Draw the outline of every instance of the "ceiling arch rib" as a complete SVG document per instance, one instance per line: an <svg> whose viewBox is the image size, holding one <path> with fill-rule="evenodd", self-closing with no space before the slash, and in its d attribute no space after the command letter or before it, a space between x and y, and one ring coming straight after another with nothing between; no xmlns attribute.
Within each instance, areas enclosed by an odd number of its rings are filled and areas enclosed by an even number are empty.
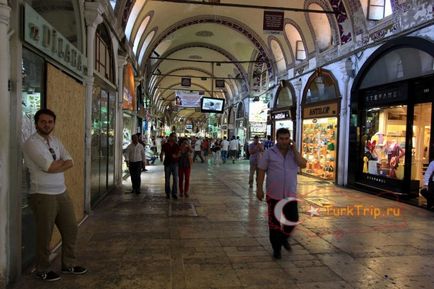
<svg viewBox="0 0 434 289"><path fill-rule="evenodd" d="M271 49L272 49L276 67L277 67L277 75L280 76L287 73L286 72L287 66L287 62L281 45L276 37L270 36L269 40Z"/></svg>
<svg viewBox="0 0 434 289"><path fill-rule="evenodd" d="M141 46L140 53L137 60L138 60L139 65L141 65L143 58L144 54L153 38L157 30L156 28L150 32L146 37Z"/></svg>
<svg viewBox="0 0 434 289"><path fill-rule="evenodd" d="M203 24L214 24L221 25L225 27L229 27L240 34L244 35L250 42L259 52L261 60L266 63L270 70L274 69L270 60L272 54L268 47L256 33L255 31L251 29L246 25L232 18L224 16L210 15L200 15L193 17L184 19L176 23L158 35L157 39L151 44L150 49L146 52L145 57L148 58L151 54L158 46L162 41L180 29L190 26L194 25Z"/></svg>
<svg viewBox="0 0 434 289"><path fill-rule="evenodd" d="M329 19L327 15L315 14L310 14L306 17L308 17L309 21L315 41L315 44L319 52L326 50L333 45L333 40L332 27ZM318 3L313 3L308 6L308 9L323 9Z"/></svg>
<svg viewBox="0 0 434 289"><path fill-rule="evenodd" d="M210 76L212 75L211 72L205 70L200 68L194 67L183 67L181 68L177 68L171 71L168 71L165 75L161 75L161 77L160 78L158 74L155 75L159 78L158 79L155 84L153 88L153 90L150 90L152 95L154 93L157 88L158 90L159 85L166 80L170 79L170 77L165 76L168 74L172 74L178 72L184 71L185 73L185 77L192 76L194 75L191 75L195 72L200 72ZM189 89L187 88L183 88L187 90ZM180 77L176 78L179 80Z"/></svg>
<svg viewBox="0 0 434 289"><path fill-rule="evenodd" d="M224 56L228 61L232 62L241 75L246 82L248 80L247 76L247 72L240 62L238 62L235 56L228 51L223 49L216 45L208 43L198 42L193 43L186 43L176 47L174 47L168 51L163 55L161 55L155 64L151 69L152 73L156 70L164 59L164 58L168 58L172 55L181 50L189 48L203 48L207 49L212 50Z"/></svg>
<svg viewBox="0 0 434 289"><path fill-rule="evenodd" d="M307 51L308 47L304 36L301 31L302 31L300 27L296 22L291 20L292 19L285 19L285 24L284 28L285 34L285 38L292 54L292 58L295 63L297 63L297 61L302 60L306 58L309 52ZM297 57L297 43L304 52L304 57Z"/></svg>
<svg viewBox="0 0 434 289"><path fill-rule="evenodd" d="M133 50L135 55L137 55L138 50L140 41L141 41L145 31L150 21L151 17L149 14L141 23L139 28L136 34L132 37L133 41Z"/></svg>
<svg viewBox="0 0 434 289"><path fill-rule="evenodd" d="M128 40L130 40L132 33L133 28L136 23L137 18L139 15L142 9L144 9L146 2L146 0L136 0L128 16L128 18L125 29L125 33Z"/></svg>

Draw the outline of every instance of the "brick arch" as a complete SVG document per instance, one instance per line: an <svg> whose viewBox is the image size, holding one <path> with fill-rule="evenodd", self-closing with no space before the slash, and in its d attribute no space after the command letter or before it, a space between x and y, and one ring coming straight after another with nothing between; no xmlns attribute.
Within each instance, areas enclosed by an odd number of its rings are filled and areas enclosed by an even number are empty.
<svg viewBox="0 0 434 289"><path fill-rule="evenodd" d="M156 39L150 46L148 51L145 55L144 59L148 59L150 55L161 42L171 34L175 32L180 29L193 25L200 24L209 24L207 23L222 25L230 28L242 34L246 37L253 43L254 47L258 50L262 60L266 63L269 70L276 70L276 67L272 65L271 59L273 58L270 50L267 46L261 39L259 35L247 26L239 21L232 18L220 16L216 17L216 15L202 15L184 19L174 24L161 33Z"/></svg>

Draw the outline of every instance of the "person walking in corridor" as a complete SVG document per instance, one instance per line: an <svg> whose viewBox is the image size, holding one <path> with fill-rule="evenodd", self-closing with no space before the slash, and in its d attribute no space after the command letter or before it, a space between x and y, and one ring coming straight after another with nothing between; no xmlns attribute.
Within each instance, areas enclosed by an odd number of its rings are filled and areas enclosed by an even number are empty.
<svg viewBox="0 0 434 289"><path fill-rule="evenodd" d="M222 142L221 143L221 154L222 162L225 163L226 163L227 157L228 159L229 142L225 136Z"/></svg>
<svg viewBox="0 0 434 289"><path fill-rule="evenodd" d="M277 144L264 152L263 157L259 159L258 165L257 192L257 198L262 201L264 197L263 184L266 173L267 175L266 191L267 195L266 198L268 209L269 236L273 251L273 257L277 259L281 259L281 246L290 251L290 246L288 240L290 234L295 227L294 225L298 222L298 209L297 202L288 198L296 198L297 175L298 169L306 167L307 160L302 157L295 147L295 145L291 139L289 130L285 128L281 128L276 131ZM280 213L279 211L280 216L274 213L276 204L285 199L289 200ZM290 222L279 222L284 219Z"/></svg>
<svg viewBox="0 0 434 289"><path fill-rule="evenodd" d="M49 269L50 243L54 226L55 224L59 230L62 240L61 272L65 274L86 274L87 269L76 265L76 244L78 228L73 205L65 185L64 172L73 167L73 162L72 158L59 139L51 135L55 127L56 117L55 113L48 109L41 109L35 114L34 119L37 132L30 136L23 145L25 162L30 171L31 187L29 198L30 206L33 212L36 225L36 277L45 281L55 281L60 279L59 275Z"/></svg>
<svg viewBox="0 0 434 289"><path fill-rule="evenodd" d="M201 160L201 163L204 163L204 158L202 156L202 142L200 138L197 138L193 137L194 148L194 152L193 161L194 163L196 160L196 158L198 155Z"/></svg>
<svg viewBox="0 0 434 289"><path fill-rule="evenodd" d="M254 142L253 142L249 145L248 146L249 160L250 164L249 181L249 187L252 188L253 186L253 180L255 173L256 175L256 183L257 181L258 173L258 169L257 164L258 166L258 160L264 149L263 145L259 142L259 136L256 135L254 138Z"/></svg>
<svg viewBox="0 0 434 289"><path fill-rule="evenodd" d="M132 193L140 194L141 180L141 175L142 167L145 167L146 163L146 158L145 151L143 145L139 143L139 136L136 134L132 136L132 143L128 145L126 149L125 156L125 161L128 167L130 174L132 185Z"/></svg>
<svg viewBox="0 0 434 289"><path fill-rule="evenodd" d="M232 138L230 142L229 143L229 156L232 160L233 165L234 164L238 154L239 146L239 141L234 137L236 136L232 136Z"/></svg>
<svg viewBox="0 0 434 289"><path fill-rule="evenodd" d="M161 163L162 161L164 165L165 177L165 188L166 198L170 199L171 194L173 199L177 199L178 179L178 160L180 155L180 151L179 146L176 142L177 136L176 138L176 133L172 132L169 136L169 140L163 145L160 156ZM171 175L173 178L172 190L170 184L170 179ZM163 155L164 157L164 163L163 160Z"/></svg>
<svg viewBox="0 0 434 289"><path fill-rule="evenodd" d="M187 139L182 139L180 142L180 155L178 163L179 171L179 193L180 197L189 197L189 190L190 176L192 164L192 153L193 151Z"/></svg>

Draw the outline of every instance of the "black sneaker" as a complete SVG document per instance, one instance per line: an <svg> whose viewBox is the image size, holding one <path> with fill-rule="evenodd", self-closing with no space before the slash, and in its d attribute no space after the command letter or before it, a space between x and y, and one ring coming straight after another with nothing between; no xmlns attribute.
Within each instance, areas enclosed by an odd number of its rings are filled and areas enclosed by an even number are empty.
<svg viewBox="0 0 434 289"><path fill-rule="evenodd" d="M44 281L48 281L48 282L60 280L61 278L58 274L52 271L42 271L40 272L36 272L36 278L40 279Z"/></svg>
<svg viewBox="0 0 434 289"><path fill-rule="evenodd" d="M281 253L281 252L276 250L274 251L273 252L273 258L278 260L282 258Z"/></svg>
<svg viewBox="0 0 434 289"><path fill-rule="evenodd" d="M172 199L176 199L174 200L178 199L177 195L172 195Z"/></svg>
<svg viewBox="0 0 434 289"><path fill-rule="evenodd" d="M67 274L71 274L78 275L85 274L87 271L87 269L80 266L73 266L75 267L62 268L62 273Z"/></svg>
<svg viewBox="0 0 434 289"><path fill-rule="evenodd" d="M291 251L292 249L288 241L287 240L283 242L282 245L287 251Z"/></svg>

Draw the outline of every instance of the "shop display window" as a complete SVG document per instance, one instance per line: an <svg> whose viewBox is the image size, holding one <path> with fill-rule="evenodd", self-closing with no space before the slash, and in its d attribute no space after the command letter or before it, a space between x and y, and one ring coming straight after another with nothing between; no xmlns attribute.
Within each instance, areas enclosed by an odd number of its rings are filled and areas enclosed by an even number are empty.
<svg viewBox="0 0 434 289"><path fill-rule="evenodd" d="M44 78L45 62L43 58L27 49L23 49L22 64L22 90L21 95L22 113L21 136L21 140L23 143L36 131L34 123L34 116L38 110L42 107L42 103L44 94L44 84L45 80ZM28 198L27 198L30 188L30 177L29 172L23 161L22 171L23 175L22 189L23 193L22 203L23 208L28 206Z"/></svg>
<svg viewBox="0 0 434 289"><path fill-rule="evenodd" d="M303 157L308 160L307 166L304 170L305 173L325 179L330 180L335 180L336 165L336 161L337 117L331 117L329 118L309 119L303 120L302 152Z"/></svg>
<svg viewBox="0 0 434 289"><path fill-rule="evenodd" d="M405 158L406 136L407 105L398 106L383 108L371 108L366 111L364 127L364 133L362 137L363 153L361 157L363 167L362 172L368 174L381 176L400 180L404 179Z"/></svg>

